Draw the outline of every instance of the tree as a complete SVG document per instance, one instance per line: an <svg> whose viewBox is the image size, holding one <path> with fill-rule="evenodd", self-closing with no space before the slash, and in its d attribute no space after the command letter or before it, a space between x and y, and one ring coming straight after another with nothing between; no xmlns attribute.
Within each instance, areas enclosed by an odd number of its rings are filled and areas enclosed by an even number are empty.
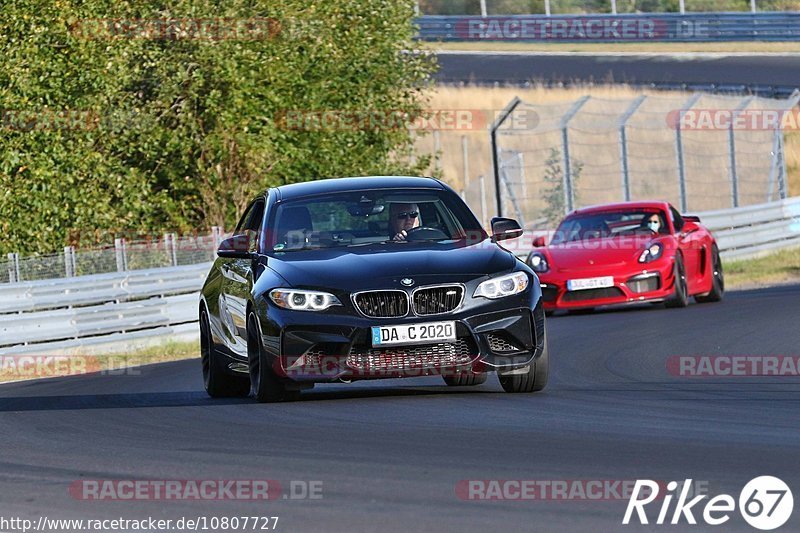
<svg viewBox="0 0 800 533"><path fill-rule="evenodd" d="M266 187L318 178L352 175L420 172L427 162L422 158L413 169L406 162L413 143L406 128L363 125L317 130L287 127L280 119L288 112L312 114L332 111L342 116L367 113L416 117L425 105L423 93L435 64L431 57L411 53L413 1L368 0L310 3L303 1L230 0L222 9L212 0L129 0L121 3L108 0L6 0L0 27L0 47L5 63L0 75L0 109L5 110L0 136L0 227L4 233L0 251L48 252L82 236L126 232L186 231L216 225L231 227L252 195Z"/></svg>

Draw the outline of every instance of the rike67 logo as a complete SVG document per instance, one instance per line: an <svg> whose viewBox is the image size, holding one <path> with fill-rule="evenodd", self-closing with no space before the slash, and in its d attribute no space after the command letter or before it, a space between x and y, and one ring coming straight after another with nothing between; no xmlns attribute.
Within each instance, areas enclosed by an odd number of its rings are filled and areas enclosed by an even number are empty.
<svg viewBox="0 0 800 533"><path fill-rule="evenodd" d="M622 523L626 525L630 523L634 513L640 524L649 524L645 507L663 496L655 525L684 523L697 524L696 512L707 525L721 525L727 523L738 504L732 495L721 494L709 499L703 506L699 504L709 496L704 494L689 499L692 480L688 478L681 486L675 481L668 482L666 494L659 494L659 483L651 480L636 480ZM739 512L744 520L751 526L760 530L773 530L785 524L791 516L793 509L793 495L787 484L780 479L772 476L760 476L749 481L740 492L738 499ZM672 503L675 495L677 500L672 510ZM681 487L680 494L675 490Z"/></svg>

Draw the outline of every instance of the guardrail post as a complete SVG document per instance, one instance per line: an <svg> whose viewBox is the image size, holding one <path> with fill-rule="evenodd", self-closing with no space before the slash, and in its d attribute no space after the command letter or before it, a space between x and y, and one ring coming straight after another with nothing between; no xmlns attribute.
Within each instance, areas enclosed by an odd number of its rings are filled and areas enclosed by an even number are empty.
<svg viewBox="0 0 800 533"><path fill-rule="evenodd" d="M562 139L563 169L564 167L563 179L564 201L565 213L571 212L574 208L574 195L572 179L571 163L569 149L568 126L570 121L585 103L589 100L590 96L586 95L578 99L562 118L558 127L561 129Z"/></svg>
<svg viewBox="0 0 800 533"><path fill-rule="evenodd" d="M9 282L12 283L18 283L21 281L20 278L19 253L8 253L7 256L9 262L8 266Z"/></svg>
<svg viewBox="0 0 800 533"><path fill-rule="evenodd" d="M786 163L784 149L784 141L782 129L779 128L775 130L778 137L778 186L779 198L782 200L788 198L787 190Z"/></svg>
<svg viewBox="0 0 800 533"><path fill-rule="evenodd" d="M702 96L699 92L690 97L679 111L678 118L676 124L676 150L678 170L680 198L681 212L686 213L688 209L685 168L681 130L682 121L685 114L697 101Z"/></svg>
<svg viewBox="0 0 800 533"><path fill-rule="evenodd" d="M215 249L218 248L222 241L222 236L223 232L221 226L212 226L211 231L211 236L213 240Z"/></svg>
<svg viewBox="0 0 800 533"><path fill-rule="evenodd" d="M127 262L126 243L124 238L115 238L115 250L117 269L118 272L122 272L127 271Z"/></svg>
<svg viewBox="0 0 800 533"><path fill-rule="evenodd" d="M627 122L630 118L646 99L647 95L639 95L620 117L618 125L619 129L620 158L621 166L624 201L631 201L631 192L628 159L626 126Z"/></svg>
<svg viewBox="0 0 800 533"><path fill-rule="evenodd" d="M177 257L177 237L175 233L164 233L164 239L165 247L169 256L170 260L171 266L178 266Z"/></svg>
<svg viewBox="0 0 800 533"><path fill-rule="evenodd" d="M74 277L76 276L75 250L73 246L65 246L64 249L64 254L65 274L67 278Z"/></svg>
<svg viewBox="0 0 800 533"><path fill-rule="evenodd" d="M740 102L734 111L731 120L728 132L728 138L729 156L732 202L732 206L735 208L739 206L738 179L737 170L735 140L735 131L734 127L737 117L750 103L754 97L750 96Z"/></svg>

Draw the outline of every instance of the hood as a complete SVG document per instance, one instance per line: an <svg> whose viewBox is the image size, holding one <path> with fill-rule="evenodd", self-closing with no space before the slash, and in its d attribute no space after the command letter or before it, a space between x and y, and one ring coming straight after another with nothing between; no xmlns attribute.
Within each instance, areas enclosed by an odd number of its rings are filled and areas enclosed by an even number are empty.
<svg viewBox="0 0 800 533"><path fill-rule="evenodd" d="M559 271L582 270L596 268L621 266L637 261L640 254L646 247L662 239L625 236L600 239L594 239L547 246L546 250L550 258L551 267Z"/></svg>
<svg viewBox="0 0 800 533"><path fill-rule="evenodd" d="M516 260L512 253L487 240L470 246L465 246L463 241L371 244L363 246L344 247L270 254L267 266L275 271L294 287L326 287L347 290L360 290L366 288L385 287L388 281L393 287L402 278L413 278L415 286L448 281L461 282L481 276L511 270Z"/></svg>

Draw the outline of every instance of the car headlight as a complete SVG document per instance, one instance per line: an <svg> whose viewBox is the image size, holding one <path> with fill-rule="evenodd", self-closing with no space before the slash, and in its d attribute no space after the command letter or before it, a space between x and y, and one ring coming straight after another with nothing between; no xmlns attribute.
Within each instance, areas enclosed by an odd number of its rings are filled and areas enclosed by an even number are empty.
<svg viewBox="0 0 800 533"><path fill-rule="evenodd" d="M663 250L663 246L659 243L654 243L644 250L643 250L638 259L639 263L647 263L655 260L661 257Z"/></svg>
<svg viewBox="0 0 800 533"><path fill-rule="evenodd" d="M529 284L529 279L527 274L523 272L516 272L508 275L505 275L490 279L481 283L474 292L473 297L484 297L494 299L509 296L520 293L526 290Z"/></svg>
<svg viewBox="0 0 800 533"><path fill-rule="evenodd" d="M548 262L546 258L543 254L536 252L532 252L529 256L527 262L530 267L536 272L539 273L547 272L549 270L549 266Z"/></svg>
<svg viewBox="0 0 800 533"><path fill-rule="evenodd" d="M337 297L329 293L317 291L290 289L274 289L269 294L270 299L278 306L287 309L305 311L323 311L333 306L342 305Z"/></svg>

